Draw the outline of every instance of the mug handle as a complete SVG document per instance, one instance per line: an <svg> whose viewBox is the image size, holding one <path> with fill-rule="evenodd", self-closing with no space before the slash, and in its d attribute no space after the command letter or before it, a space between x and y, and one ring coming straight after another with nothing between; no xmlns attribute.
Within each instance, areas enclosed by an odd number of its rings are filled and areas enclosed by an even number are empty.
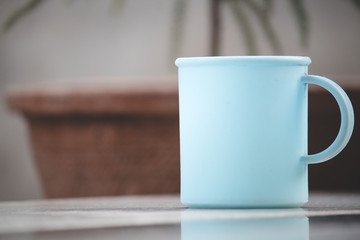
<svg viewBox="0 0 360 240"><path fill-rule="evenodd" d="M337 84L331 80L324 77L312 75L305 75L301 77L300 81L305 84L314 84L320 86L328 91L333 95L337 102L339 106L341 114L341 123L339 132L336 138L332 144L328 148L321 152L316 154L310 155L306 155L301 157L301 161L307 164L311 164L324 162L334 157L342 151L348 142L351 136L353 130L354 124L354 113L352 105L349 98L343 89Z"/></svg>

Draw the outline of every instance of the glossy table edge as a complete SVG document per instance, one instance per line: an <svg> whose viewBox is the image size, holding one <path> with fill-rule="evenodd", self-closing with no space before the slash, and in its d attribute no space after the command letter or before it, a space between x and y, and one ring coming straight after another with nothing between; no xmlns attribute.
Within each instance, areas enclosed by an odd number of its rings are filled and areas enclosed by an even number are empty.
<svg viewBox="0 0 360 240"><path fill-rule="evenodd" d="M314 193L310 195L309 202L302 208L280 209L190 209L181 204L179 195L126 196L118 197L83 198L73 199L36 200L28 201L0 202L0 234L65 230L131 227L160 226L200 221L256 219L331 216L347 215L360 216L360 193L354 193L351 194L347 193Z"/></svg>

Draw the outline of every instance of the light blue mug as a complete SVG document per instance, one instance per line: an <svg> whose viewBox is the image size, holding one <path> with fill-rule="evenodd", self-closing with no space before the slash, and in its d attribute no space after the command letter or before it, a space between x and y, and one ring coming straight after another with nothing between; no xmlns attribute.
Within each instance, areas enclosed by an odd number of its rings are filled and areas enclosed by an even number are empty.
<svg viewBox="0 0 360 240"><path fill-rule="evenodd" d="M181 202L190 207L213 208L256 208L279 207L300 207L308 201L308 174L307 165L326 161L335 156L344 148L351 136L354 124L354 112L348 96L336 83L324 77L307 75L307 70L311 60L307 57L279 56L241 56L237 57L207 57L179 58L175 62L179 69L180 141L181 175ZM334 142L322 152L312 155L307 154L308 109L307 84L319 85L329 91L335 98L340 108L341 116L340 130Z"/></svg>

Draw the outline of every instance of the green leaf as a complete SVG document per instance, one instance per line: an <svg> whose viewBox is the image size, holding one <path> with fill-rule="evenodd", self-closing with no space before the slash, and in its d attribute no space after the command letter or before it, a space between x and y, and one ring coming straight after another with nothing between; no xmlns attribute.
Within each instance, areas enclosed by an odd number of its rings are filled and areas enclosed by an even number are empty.
<svg viewBox="0 0 360 240"><path fill-rule="evenodd" d="M267 0L271 3L264 4L262 7L257 1L249 0L243 0L244 3L248 6L250 10L252 10L259 21L262 28L275 54L280 54L282 53L282 49L280 41L276 34L275 30L272 25L270 19L270 11L272 8L272 0Z"/></svg>
<svg viewBox="0 0 360 240"><path fill-rule="evenodd" d="M354 5L355 3L355 5L359 10L360 8L360 0L350 0Z"/></svg>
<svg viewBox="0 0 360 240"><path fill-rule="evenodd" d="M255 35L253 30L247 17L244 12L243 7L240 2L232 1L230 3L230 7L234 16L235 17L237 22L240 26L242 35L244 39L247 50L247 54L250 55L256 55L257 53L257 45Z"/></svg>
<svg viewBox="0 0 360 240"><path fill-rule="evenodd" d="M173 25L171 29L172 30L171 37L171 51L170 55L171 59L172 59L176 58L179 52L179 51L181 40L183 33L183 28L185 16L186 2L186 0L176 0L174 4L173 12L174 10L173 19Z"/></svg>
<svg viewBox="0 0 360 240"><path fill-rule="evenodd" d="M110 14L116 15L120 13L121 13L124 8L126 0L112 0L109 10Z"/></svg>
<svg viewBox="0 0 360 240"><path fill-rule="evenodd" d="M308 15L306 11L306 9L302 0L290 0L291 7L295 16L299 30L300 34L301 44L306 47L308 45L309 31L309 26Z"/></svg>
<svg viewBox="0 0 360 240"><path fill-rule="evenodd" d="M39 6L43 1L44 0L30 0L30 1L18 9L7 19L3 25L3 31L7 31L11 29L18 21L31 12Z"/></svg>

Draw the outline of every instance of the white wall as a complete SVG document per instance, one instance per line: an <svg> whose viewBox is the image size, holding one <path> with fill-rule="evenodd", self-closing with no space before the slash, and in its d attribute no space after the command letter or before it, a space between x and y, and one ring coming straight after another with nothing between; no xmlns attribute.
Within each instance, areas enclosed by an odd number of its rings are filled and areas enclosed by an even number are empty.
<svg viewBox="0 0 360 240"><path fill-rule="evenodd" d="M22 117L9 111L3 99L5 88L14 85L42 82L62 82L67 84L76 83L85 84L89 81L105 81L109 79L121 81L129 81L127 77L143 76L137 79L160 76L176 76L176 69L170 56L173 21L173 9L175 0L126 0L122 9L111 8L112 0L49 0L23 19L9 32L0 32L0 200L25 199L41 197L41 190L35 167L32 163L31 154L26 135L26 127ZM309 55L313 61L310 67L310 73L330 76L342 86L353 87L360 87L360 9L355 8L350 0L331 0L304 1L309 14L310 28L309 46L305 49L301 47L298 30L287 0L276 0L272 21L281 40L285 55ZM209 5L207 0L187 1L186 16L181 48L178 56L201 56L208 55L209 42L208 38L209 30L208 11ZM246 51L239 28L229 10L225 5L222 11L224 19L222 33L222 55L245 55ZM22 0L2 0L0 4L0 24L16 9L28 1ZM260 47L259 54L270 55L272 51L256 20L252 18Z"/></svg>

